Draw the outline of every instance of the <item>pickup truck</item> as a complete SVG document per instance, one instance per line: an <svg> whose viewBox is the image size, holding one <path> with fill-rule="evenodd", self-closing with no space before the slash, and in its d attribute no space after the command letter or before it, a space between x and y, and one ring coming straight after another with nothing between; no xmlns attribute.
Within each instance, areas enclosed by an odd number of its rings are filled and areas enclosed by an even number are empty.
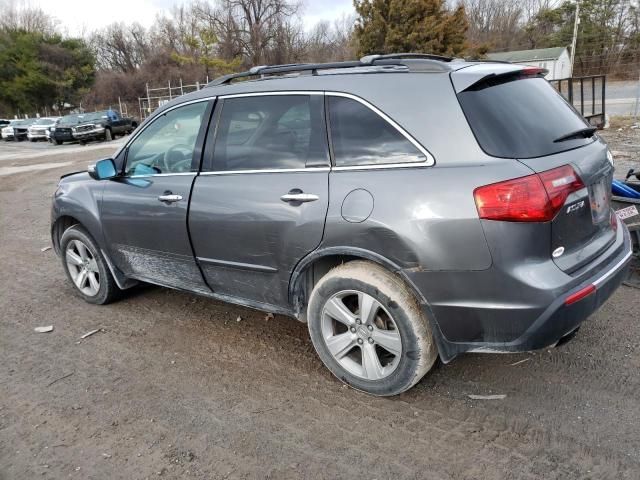
<svg viewBox="0 0 640 480"><path fill-rule="evenodd" d="M83 144L92 140L99 140L110 141L118 135L130 134L138 125L136 119L121 116L119 112L114 110L106 110L80 115L78 115L78 124L71 128L73 138Z"/></svg>
<svg viewBox="0 0 640 480"><path fill-rule="evenodd" d="M2 128L2 137L5 141L12 140L20 141L26 139L29 126L36 122L39 119L33 118L31 119L18 119L10 121L10 123Z"/></svg>

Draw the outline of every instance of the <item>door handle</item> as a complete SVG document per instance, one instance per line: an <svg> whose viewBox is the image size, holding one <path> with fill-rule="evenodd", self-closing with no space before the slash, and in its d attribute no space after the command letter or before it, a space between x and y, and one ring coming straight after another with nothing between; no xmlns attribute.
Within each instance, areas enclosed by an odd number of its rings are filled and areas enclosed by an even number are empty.
<svg viewBox="0 0 640 480"><path fill-rule="evenodd" d="M171 203L176 202L182 200L183 197L181 195L173 194L170 192L165 192L164 194L159 196L158 200L162 202Z"/></svg>
<svg viewBox="0 0 640 480"><path fill-rule="evenodd" d="M304 193L289 193L281 196L280 199L285 202L297 203L301 203L312 202L318 200L319 196L312 194Z"/></svg>

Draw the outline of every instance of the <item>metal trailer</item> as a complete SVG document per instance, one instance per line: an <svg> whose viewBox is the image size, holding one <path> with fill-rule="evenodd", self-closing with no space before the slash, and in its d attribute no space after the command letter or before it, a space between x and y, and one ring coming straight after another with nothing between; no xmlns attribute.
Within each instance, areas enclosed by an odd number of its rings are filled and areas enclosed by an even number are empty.
<svg viewBox="0 0 640 480"><path fill-rule="evenodd" d="M632 238L634 251L634 257L631 265L629 277L625 282L625 284L633 287L640 288L640 199L636 199L614 195L612 197L612 206L616 214L625 224L629 230ZM629 187L640 192L640 172L636 172L631 169L627 174L624 183ZM629 180L635 176L637 180L633 181Z"/></svg>

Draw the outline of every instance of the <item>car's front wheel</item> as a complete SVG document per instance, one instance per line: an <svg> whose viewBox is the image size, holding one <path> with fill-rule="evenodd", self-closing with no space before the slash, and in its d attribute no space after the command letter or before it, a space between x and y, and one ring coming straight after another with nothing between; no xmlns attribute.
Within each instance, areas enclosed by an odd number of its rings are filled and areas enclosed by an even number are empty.
<svg viewBox="0 0 640 480"><path fill-rule="evenodd" d="M67 229L63 234L60 241L61 260L67 276L76 291L85 301L95 304L106 304L117 298L120 292L100 250L86 230L78 224Z"/></svg>
<svg viewBox="0 0 640 480"><path fill-rule="evenodd" d="M353 261L334 268L318 282L311 295L307 315L310 335L315 348L322 361L337 378L359 390L379 396L395 395L407 390L417 383L433 365L438 354L429 323L412 292L400 278L378 265L364 261Z"/></svg>

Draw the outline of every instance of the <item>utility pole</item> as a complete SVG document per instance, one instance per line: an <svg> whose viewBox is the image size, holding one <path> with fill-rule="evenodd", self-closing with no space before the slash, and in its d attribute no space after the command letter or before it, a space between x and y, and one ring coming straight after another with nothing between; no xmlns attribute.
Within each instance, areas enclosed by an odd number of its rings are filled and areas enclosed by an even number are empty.
<svg viewBox="0 0 640 480"><path fill-rule="evenodd" d="M579 10L580 0L576 0L576 5L574 25L573 36L572 40L571 53L571 77L573 77L576 47L578 30L578 26L580 22L579 14Z"/></svg>
<svg viewBox="0 0 640 480"><path fill-rule="evenodd" d="M636 95L635 107L634 110L634 116L636 123L638 120L638 116L640 108L640 77L639 75L638 82L638 87Z"/></svg>

